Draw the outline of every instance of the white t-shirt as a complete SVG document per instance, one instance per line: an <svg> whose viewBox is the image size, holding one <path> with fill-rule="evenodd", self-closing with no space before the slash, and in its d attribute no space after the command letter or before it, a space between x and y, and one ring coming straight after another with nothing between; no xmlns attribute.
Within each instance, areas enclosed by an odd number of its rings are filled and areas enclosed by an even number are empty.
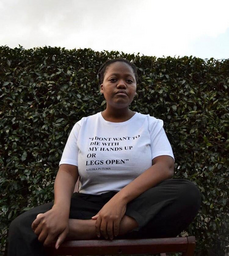
<svg viewBox="0 0 229 256"><path fill-rule="evenodd" d="M63 152L60 164L68 164L78 166L79 176L79 192L90 194L101 194L110 191L118 191L128 184L152 165L152 161L156 156L167 155L173 157L173 151L163 128L163 121L150 116L137 113L130 119L124 122L120 122L116 123L107 121L103 118L101 113L100 113L83 118L75 124L70 134Z"/></svg>

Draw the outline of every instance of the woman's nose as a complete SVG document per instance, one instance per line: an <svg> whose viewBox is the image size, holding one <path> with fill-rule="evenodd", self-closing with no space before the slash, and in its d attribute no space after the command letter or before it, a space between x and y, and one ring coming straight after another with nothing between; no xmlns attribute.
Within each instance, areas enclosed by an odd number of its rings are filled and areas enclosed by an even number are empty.
<svg viewBox="0 0 229 256"><path fill-rule="evenodd" d="M124 79L120 79L118 82L117 87L120 88L126 88L126 84Z"/></svg>

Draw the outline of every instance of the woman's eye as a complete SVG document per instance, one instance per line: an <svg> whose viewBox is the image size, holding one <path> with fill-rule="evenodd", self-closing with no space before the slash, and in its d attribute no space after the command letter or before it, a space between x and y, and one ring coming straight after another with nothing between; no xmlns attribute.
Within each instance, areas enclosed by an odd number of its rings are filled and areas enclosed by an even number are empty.
<svg viewBox="0 0 229 256"><path fill-rule="evenodd" d="M129 84L133 83L133 81L129 79L127 81L128 85Z"/></svg>
<svg viewBox="0 0 229 256"><path fill-rule="evenodd" d="M112 77L109 81L113 83L117 81L117 79L113 78Z"/></svg>

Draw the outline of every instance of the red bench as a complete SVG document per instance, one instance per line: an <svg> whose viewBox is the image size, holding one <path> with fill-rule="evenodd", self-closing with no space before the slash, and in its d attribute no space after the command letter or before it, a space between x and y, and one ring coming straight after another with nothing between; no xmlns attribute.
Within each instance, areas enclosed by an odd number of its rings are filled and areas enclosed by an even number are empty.
<svg viewBox="0 0 229 256"><path fill-rule="evenodd" d="M168 253L176 253L180 252L184 256L193 256L195 247L195 236L190 236L188 237L162 238L152 239L119 239L111 241L105 240L82 240L66 241L60 246L58 250L55 249L54 245L46 246L47 256L66 255L70 256L79 255L116 255L121 254L125 255L132 254L161 254L159 255L164 256Z"/></svg>

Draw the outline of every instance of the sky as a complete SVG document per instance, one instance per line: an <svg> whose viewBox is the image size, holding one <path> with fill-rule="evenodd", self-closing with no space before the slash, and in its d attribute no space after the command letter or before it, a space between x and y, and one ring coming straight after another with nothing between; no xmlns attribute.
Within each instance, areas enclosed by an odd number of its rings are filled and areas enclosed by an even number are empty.
<svg viewBox="0 0 229 256"><path fill-rule="evenodd" d="M91 48L96 51L118 51L126 53L160 57L165 57L169 56L174 57L193 56L205 59L213 58L218 59L229 59L229 0L108 0L0 0L0 46L7 46L14 48L20 45L27 49L37 47L51 46L52 47L63 47L67 49Z"/></svg>

